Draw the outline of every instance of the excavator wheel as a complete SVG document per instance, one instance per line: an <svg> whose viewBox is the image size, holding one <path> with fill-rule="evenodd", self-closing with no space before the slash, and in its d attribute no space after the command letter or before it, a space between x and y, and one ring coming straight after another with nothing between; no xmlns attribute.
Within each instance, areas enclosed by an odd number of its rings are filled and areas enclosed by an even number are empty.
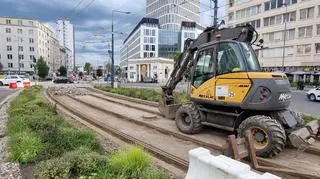
<svg viewBox="0 0 320 179"><path fill-rule="evenodd" d="M199 111L195 105L193 104L185 104L180 107L176 113L176 118L175 116L176 124L177 126L180 131L187 134L195 134L201 131L202 127L201 120L201 116Z"/></svg>
<svg viewBox="0 0 320 179"><path fill-rule="evenodd" d="M278 121L267 116L260 115L256 115L250 117L246 119L240 124L239 128L240 132L240 136L244 136L246 130L250 130L254 141L253 142L254 146L256 150L256 154L261 157L271 157L275 156L281 152L284 148L286 143L286 136L285 131L282 126Z"/></svg>

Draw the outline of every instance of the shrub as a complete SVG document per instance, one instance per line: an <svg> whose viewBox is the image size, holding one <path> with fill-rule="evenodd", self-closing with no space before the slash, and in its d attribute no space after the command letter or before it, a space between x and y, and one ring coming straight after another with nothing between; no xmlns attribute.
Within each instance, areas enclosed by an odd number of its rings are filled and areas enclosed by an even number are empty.
<svg viewBox="0 0 320 179"><path fill-rule="evenodd" d="M25 133L31 132L31 130L28 126L28 125L26 121L23 117L18 117L20 118L14 119L8 122L8 135L11 136L12 136L20 132L27 132Z"/></svg>
<svg viewBox="0 0 320 179"><path fill-rule="evenodd" d="M36 178L72 178L79 177L79 175L88 175L91 173L98 172L100 168L105 168L106 164L105 158L101 155L95 152L93 152L89 149L82 147L74 151L69 152L60 157L48 160L40 163L36 165L36 170L35 174Z"/></svg>
<svg viewBox="0 0 320 179"><path fill-rule="evenodd" d="M126 178L139 178L144 175L146 171L148 171L151 166L151 159L143 150L139 148L132 147L125 150L122 150L110 156L108 166L110 172L116 176L121 178L125 177Z"/></svg>
<svg viewBox="0 0 320 179"><path fill-rule="evenodd" d="M48 179L53 178L62 179L66 179L70 178L69 172L71 168L71 163L67 161L62 158L54 158L54 159L43 161L36 165L35 176L35 178L44 179L44 178Z"/></svg>
<svg viewBox="0 0 320 179"><path fill-rule="evenodd" d="M18 133L13 136L9 139L10 155L11 162L12 161L17 161L21 163L27 163L32 162L35 160L39 153L40 153L45 149L45 145L46 144L42 143L41 138L34 133L32 132L28 132L25 131Z"/></svg>

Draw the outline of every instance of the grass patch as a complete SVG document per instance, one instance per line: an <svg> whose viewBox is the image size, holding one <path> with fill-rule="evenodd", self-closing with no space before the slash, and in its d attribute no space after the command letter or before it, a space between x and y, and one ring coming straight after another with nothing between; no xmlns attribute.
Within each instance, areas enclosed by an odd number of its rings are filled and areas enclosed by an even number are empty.
<svg viewBox="0 0 320 179"><path fill-rule="evenodd" d="M30 164L35 165L35 178L47 179L56 178L86 178L91 179L110 178L129 179L133 178L160 179L164 179L169 178L167 174L163 172L155 170L152 166L150 157L142 150L138 148L131 148L107 155L103 150L95 133L89 130L79 130L74 128L71 124L56 113L55 109L46 105L43 98L40 94L41 87L37 86L33 86L20 93L18 97L11 102L9 113L10 120L8 124L9 148L9 161L18 162L26 165Z"/></svg>
<svg viewBox="0 0 320 179"><path fill-rule="evenodd" d="M96 88L104 91L118 94L131 97L154 102L159 102L159 101L161 97L161 91L159 90L148 89L134 88L123 88L101 87L94 87ZM185 103L189 102L189 99L187 93L183 92L184 93L175 93L175 99L176 103L180 104L181 103Z"/></svg>
<svg viewBox="0 0 320 179"><path fill-rule="evenodd" d="M320 121L320 118L318 117L316 117L308 115L303 115L303 118L306 123L311 121L316 120Z"/></svg>

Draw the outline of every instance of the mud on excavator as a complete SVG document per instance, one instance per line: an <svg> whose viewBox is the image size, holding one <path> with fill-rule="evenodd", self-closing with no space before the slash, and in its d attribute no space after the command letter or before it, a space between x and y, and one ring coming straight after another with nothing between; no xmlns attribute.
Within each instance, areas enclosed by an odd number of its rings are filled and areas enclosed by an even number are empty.
<svg viewBox="0 0 320 179"><path fill-rule="evenodd" d="M184 50L176 64L165 86L162 87L162 98L160 101L159 110L168 118L175 118L176 124L179 130L184 133L193 134L200 132L204 125L213 126L213 127L235 132L239 136L243 136L246 130L250 130L254 140L254 145L258 156L265 157L272 157L280 153L288 143L300 149L312 144L319 135L319 122L314 120L304 125L302 117L298 114L288 109L291 101L291 97L290 84L286 75L282 73L262 72L258 60L252 47L256 42L258 38L258 34L254 28L250 25L231 28L226 28L222 29L211 27L207 28L199 35L197 39L188 39L185 41ZM174 91L176 86L183 78L186 71L190 71L191 76L190 81L189 97L191 102L187 104L175 104L174 97ZM259 40L260 44L255 45L262 46L263 40Z"/></svg>

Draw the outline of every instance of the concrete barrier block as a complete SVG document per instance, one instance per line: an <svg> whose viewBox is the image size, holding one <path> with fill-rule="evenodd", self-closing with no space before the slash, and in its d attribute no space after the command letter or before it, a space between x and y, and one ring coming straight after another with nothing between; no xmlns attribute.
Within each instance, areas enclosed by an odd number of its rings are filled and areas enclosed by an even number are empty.
<svg viewBox="0 0 320 179"><path fill-rule="evenodd" d="M259 172L251 170L250 166L244 163L237 161L225 156L221 155L215 156L210 154L209 150L200 147L189 151L189 167L186 179L281 179L274 175L268 173L262 174Z"/></svg>

